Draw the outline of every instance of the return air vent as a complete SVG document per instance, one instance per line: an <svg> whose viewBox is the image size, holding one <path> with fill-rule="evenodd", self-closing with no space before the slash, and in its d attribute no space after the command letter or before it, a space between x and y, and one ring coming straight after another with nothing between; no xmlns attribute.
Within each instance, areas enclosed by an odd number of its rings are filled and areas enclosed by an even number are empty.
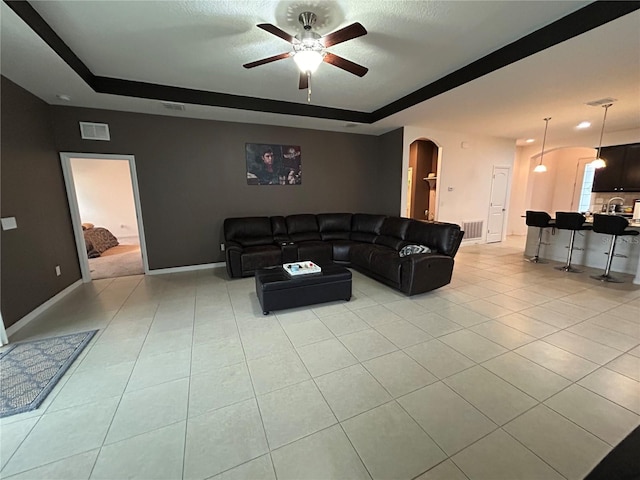
<svg viewBox="0 0 640 480"><path fill-rule="evenodd" d="M586 105L593 106L602 106L602 105L614 103L614 102L618 100L613 98L607 97L609 98L605 98L588 102L587 101Z"/></svg>
<svg viewBox="0 0 640 480"><path fill-rule="evenodd" d="M93 140L110 141L110 137L109 128L108 124L85 122L80 122L81 138L84 139Z"/></svg>
<svg viewBox="0 0 640 480"><path fill-rule="evenodd" d="M185 111L186 109L185 105L181 103L174 102L162 101L161 104L162 104L164 108L171 110L178 111Z"/></svg>
<svg viewBox="0 0 640 480"><path fill-rule="evenodd" d="M482 238L483 230L483 220L478 220L474 221L463 221L461 228L465 232L463 239L466 240L476 240Z"/></svg>

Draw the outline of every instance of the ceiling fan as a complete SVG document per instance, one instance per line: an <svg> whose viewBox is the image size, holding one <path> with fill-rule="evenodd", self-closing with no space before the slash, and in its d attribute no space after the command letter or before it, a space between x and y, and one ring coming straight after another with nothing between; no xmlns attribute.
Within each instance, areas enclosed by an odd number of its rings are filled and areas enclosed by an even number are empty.
<svg viewBox="0 0 640 480"><path fill-rule="evenodd" d="M256 26L292 44L294 51L284 53L242 65L248 69L286 58L293 57L300 71L299 89L308 89L310 76L323 61L358 76L362 77L368 72L367 68L325 50L329 47L367 34L366 30L361 24L357 22L334 32L321 36L311 30L317 19L316 13L311 12L304 12L299 15L298 19L304 30L297 35L292 36L274 25L267 23L260 24Z"/></svg>

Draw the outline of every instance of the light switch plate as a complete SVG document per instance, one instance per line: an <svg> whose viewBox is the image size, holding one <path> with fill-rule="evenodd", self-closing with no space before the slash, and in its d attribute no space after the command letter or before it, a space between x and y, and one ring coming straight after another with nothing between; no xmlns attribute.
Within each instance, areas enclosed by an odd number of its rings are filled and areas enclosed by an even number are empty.
<svg viewBox="0 0 640 480"><path fill-rule="evenodd" d="M3 230L7 230L16 229L17 227L17 222L15 217L5 217L0 219L2 227Z"/></svg>

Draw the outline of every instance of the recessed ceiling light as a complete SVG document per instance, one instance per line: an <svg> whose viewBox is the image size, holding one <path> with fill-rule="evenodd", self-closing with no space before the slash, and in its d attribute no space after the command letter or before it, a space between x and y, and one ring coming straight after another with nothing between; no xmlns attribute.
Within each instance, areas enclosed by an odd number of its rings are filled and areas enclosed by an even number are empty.
<svg viewBox="0 0 640 480"><path fill-rule="evenodd" d="M536 139L530 138L526 140L526 143L533 143L535 140Z"/></svg>
<svg viewBox="0 0 640 480"><path fill-rule="evenodd" d="M71 97L69 95L65 94L57 94L56 97L60 100L64 101L69 102L71 101Z"/></svg>
<svg viewBox="0 0 640 480"><path fill-rule="evenodd" d="M589 128L591 125L591 123L587 121L582 121L584 122L580 122L576 127L578 129L582 129Z"/></svg>

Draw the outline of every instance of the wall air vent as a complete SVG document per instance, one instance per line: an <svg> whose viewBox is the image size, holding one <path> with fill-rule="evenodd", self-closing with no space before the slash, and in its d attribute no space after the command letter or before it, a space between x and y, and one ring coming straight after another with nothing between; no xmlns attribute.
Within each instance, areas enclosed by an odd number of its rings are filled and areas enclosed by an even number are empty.
<svg viewBox="0 0 640 480"><path fill-rule="evenodd" d="M461 228L465 233L464 234L463 240L474 240L481 239L483 234L483 220L476 220L472 221L463 221Z"/></svg>
<svg viewBox="0 0 640 480"><path fill-rule="evenodd" d="M618 100L613 98L607 97L609 98L605 98L588 102L587 101L586 105L593 106L602 106L602 105L614 103L614 102Z"/></svg>
<svg viewBox="0 0 640 480"><path fill-rule="evenodd" d="M171 110L178 111L185 111L186 109L185 105L181 103L165 101L162 101L161 104L162 104L164 108Z"/></svg>
<svg viewBox="0 0 640 480"><path fill-rule="evenodd" d="M110 137L109 128L108 124L98 123L84 122L80 122L81 137L82 139L93 140L110 141Z"/></svg>

